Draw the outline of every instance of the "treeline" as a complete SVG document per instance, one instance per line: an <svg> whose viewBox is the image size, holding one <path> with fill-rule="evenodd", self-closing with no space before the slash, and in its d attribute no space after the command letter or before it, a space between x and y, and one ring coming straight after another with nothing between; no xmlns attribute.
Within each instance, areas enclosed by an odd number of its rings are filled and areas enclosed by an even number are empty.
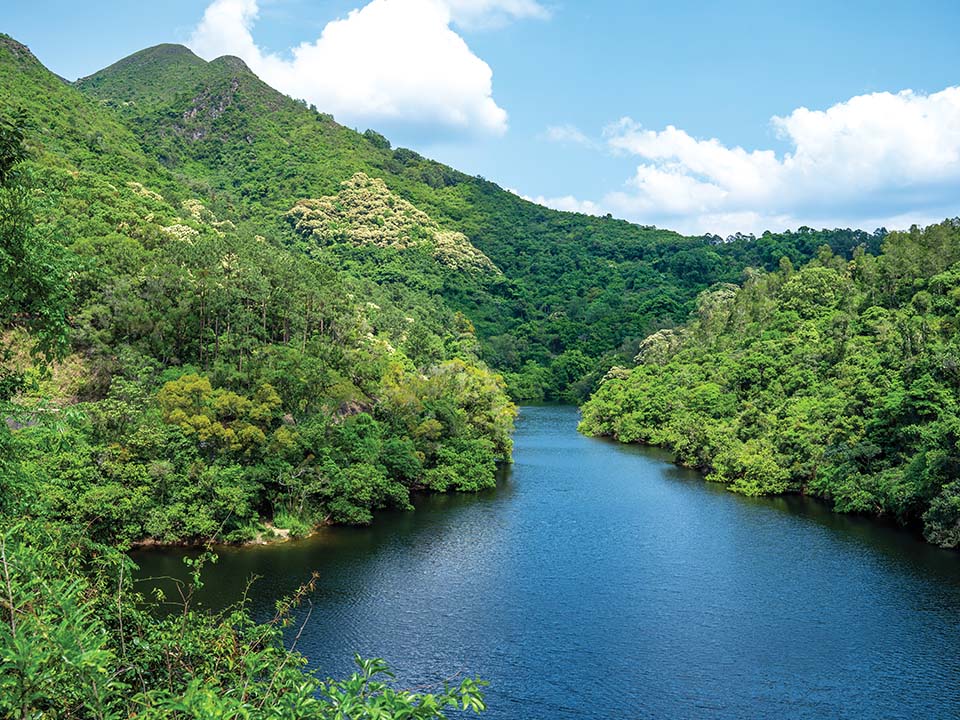
<svg viewBox="0 0 960 720"><path fill-rule="evenodd" d="M950 548L960 545L960 237L960 219L888 235L878 257L859 249L850 261L823 247L817 258L797 271L786 257L776 272L751 271L742 288L724 284L700 295L694 319L686 326L653 334L643 341L634 368L613 367L595 395L583 406L582 432L670 448L680 463L706 471L708 480L727 483L731 490L751 495L799 492L827 499L837 511L887 516L909 526L921 526L928 541Z"/></svg>

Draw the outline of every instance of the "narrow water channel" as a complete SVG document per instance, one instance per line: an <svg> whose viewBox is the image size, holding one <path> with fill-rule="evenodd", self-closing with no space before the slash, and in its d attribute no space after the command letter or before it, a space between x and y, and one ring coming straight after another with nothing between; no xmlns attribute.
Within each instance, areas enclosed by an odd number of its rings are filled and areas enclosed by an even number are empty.
<svg viewBox="0 0 960 720"><path fill-rule="evenodd" d="M316 569L321 575L312 615L297 646L325 676L350 672L353 653L386 658L406 685L434 685L459 672L488 679L489 719L533 720L561 718L960 718L960 554L934 549L906 532L864 519L839 516L810 501L741 498L669 464L660 452L578 436L575 407L523 408L517 427L514 466L504 474L498 488L480 495L425 496L413 513L383 513L370 528L331 528L308 540L267 547L221 550L219 562L207 571L203 599L214 606L238 599L251 575L259 576L250 594L258 616L272 613L274 600L298 587ZM142 576L183 575L181 550L136 553Z"/></svg>

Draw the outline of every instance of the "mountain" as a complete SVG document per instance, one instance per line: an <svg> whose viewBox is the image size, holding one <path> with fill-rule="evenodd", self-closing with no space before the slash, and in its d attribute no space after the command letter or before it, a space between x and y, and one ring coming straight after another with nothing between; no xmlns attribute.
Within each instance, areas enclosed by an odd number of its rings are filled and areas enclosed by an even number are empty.
<svg viewBox="0 0 960 720"><path fill-rule="evenodd" d="M641 338L651 331L682 322L692 310L697 293L716 282L737 282L748 264L774 269L784 254L799 263L813 256L821 243L846 254L863 242L875 248L880 238L854 231L807 232L721 242L719 238L685 238L676 233L613 219L554 211L527 201L481 178L472 177L403 148L393 149L388 140L371 129L361 134L336 123L331 116L287 97L261 82L238 58L224 57L207 63L180 46L163 45L141 51L77 83L78 90L125 123L140 141L142 150L198 191L209 205L275 227L286 212L303 200L335 195L356 172L383 181L389 190L430 216L442 230L463 234L504 273L485 282L446 280L440 290L449 303L469 317L479 333L486 361L504 372L516 398L582 397L611 363L632 357Z"/></svg>
<svg viewBox="0 0 960 720"><path fill-rule="evenodd" d="M515 400L587 396L612 365L624 365L661 337L673 348L702 290L819 257L877 252L885 233L840 230L697 239L622 221L553 211L390 143L374 130L359 133L263 84L237 57L204 61L182 46L163 45L141 51L71 86L45 69L23 45L4 35L0 39L0 111L15 119L2 127L16 156L21 131L31 159L18 165L11 190L24 204L14 237L23 268L39 278L27 288L14 276L5 323L30 328L33 336L12 335L17 358L34 342L53 352L69 324L70 355L25 397L80 408L91 424L75 428L81 453L64 475L65 455L42 452L40 438L21 452L49 482L44 491L61 517L82 518L107 537L177 539L203 537L218 526L232 538L248 537L262 520L284 516L284 522L367 522L374 507L406 504L411 488L469 489L493 482L494 460L508 458L511 413L497 369ZM0 386L28 388L31 370L13 369ZM91 518L107 493L120 515ZM92 459L109 446L124 459L105 465ZM179 460L158 475L156 463L168 455ZM83 477L76 487L62 486L64 477ZM134 437L165 438L140 447Z"/></svg>
<svg viewBox="0 0 960 720"><path fill-rule="evenodd" d="M0 40L0 109L11 166L3 192L21 209L3 229L14 265L3 264L4 320L10 361L0 384L5 398L19 390L19 413L47 404L68 409L77 422L52 430L57 415L42 412L17 421L17 456L40 487L14 483L8 497L40 496L50 517L84 523L92 536L110 540L196 540L216 534L238 541L263 533L266 521L305 529L318 522L368 522L378 506L407 506L413 488L476 490L493 482L496 461L509 459L512 410L501 380L478 355L507 372L515 397L555 396L598 373L608 353L648 322L673 324L696 286L724 263L739 273L738 253L779 250L783 237L722 245L616 221L551 211L390 144L376 132L358 133L262 84L236 57L205 62L179 45L147 49L71 86L45 69L23 45L4 35ZM28 361L32 345L55 356L67 336L70 343L48 377ZM67 450L49 452L51 432Z"/></svg>
<svg viewBox="0 0 960 720"><path fill-rule="evenodd" d="M89 101L66 82L43 67L26 47L8 36L0 34L0 100L6 113L19 109L24 112L29 126L29 142L35 150L45 155L52 166L64 167L68 165L132 178L139 174L155 172L160 163L145 156L139 141L122 120L110 113L101 112L94 102Z"/></svg>
<svg viewBox="0 0 960 720"><path fill-rule="evenodd" d="M441 230L425 213L383 191L372 196L393 206L424 244L395 259L402 270L389 283L364 270L382 263L393 248L367 247L373 255L351 260L313 242L309 252L296 246L299 237L280 214L267 221L208 194L202 182L179 175L149 153L115 112L52 75L20 44L4 36L0 41L0 207L11 209L0 224L0 302L3 324L0 400L16 434L0 427L0 511L25 504L51 521L82 524L88 537L108 542L246 540L272 532L270 524L297 533L324 522L367 523L377 507L409 507L412 490L475 490L495 483L496 463L510 459L513 408L500 379L477 357L478 341L469 320L448 306L427 280L498 273L464 237ZM194 57L173 46L139 58L151 62L188 62ZM47 369L30 357L36 349L59 361ZM452 257L469 268L450 267Z"/></svg>

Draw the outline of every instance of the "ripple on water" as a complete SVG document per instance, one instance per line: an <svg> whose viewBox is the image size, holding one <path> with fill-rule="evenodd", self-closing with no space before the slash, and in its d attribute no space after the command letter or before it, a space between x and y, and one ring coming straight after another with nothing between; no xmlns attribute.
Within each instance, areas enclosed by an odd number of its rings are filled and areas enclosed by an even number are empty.
<svg viewBox="0 0 960 720"><path fill-rule="evenodd" d="M236 600L250 574L262 576L251 596L255 613L266 617L276 598L293 590L316 569L321 575L312 616L298 646L324 673L345 674L354 652L385 657L407 684L435 684L459 671L487 678L490 719L689 717L722 718L943 718L960 716L960 555L928 547L909 534L863 519L838 516L805 499L752 499L739 497L665 462L663 452L585 438L576 433L576 409L559 407L523 408L515 440L515 466L504 474L497 490L476 495L419 498L416 513L383 513L370 528L332 528L311 539L278 547L226 551L207 576L204 599L214 605ZM179 551L138 553L144 575L181 573Z"/></svg>

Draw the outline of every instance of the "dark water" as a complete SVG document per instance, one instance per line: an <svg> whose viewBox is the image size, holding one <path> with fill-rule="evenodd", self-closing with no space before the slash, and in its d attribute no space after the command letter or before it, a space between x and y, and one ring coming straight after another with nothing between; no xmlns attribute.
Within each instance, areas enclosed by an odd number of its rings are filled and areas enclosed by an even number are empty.
<svg viewBox="0 0 960 720"><path fill-rule="evenodd" d="M298 646L324 674L346 674L354 652L387 658L407 685L432 685L459 671L487 678L490 719L619 718L960 718L960 555L928 547L907 533L865 520L834 515L811 502L742 499L666 463L661 453L578 436L574 408L538 407L523 409L516 434L515 464L496 490L481 495L425 498L415 512L383 514L370 529L331 529L309 540L274 547L225 550L207 576L206 598L212 605L236 600L250 574L262 576L253 590L254 608L260 616L272 612L274 599L293 590L315 569L322 574L312 616ZM138 554L144 575L182 573L179 552Z"/></svg>

